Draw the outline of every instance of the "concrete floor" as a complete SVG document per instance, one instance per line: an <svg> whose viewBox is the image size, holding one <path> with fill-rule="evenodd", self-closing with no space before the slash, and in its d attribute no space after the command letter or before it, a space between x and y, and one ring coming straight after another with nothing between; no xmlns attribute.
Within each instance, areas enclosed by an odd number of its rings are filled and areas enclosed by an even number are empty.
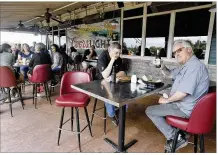
<svg viewBox="0 0 218 155"><path fill-rule="evenodd" d="M14 103L13 106L13 111L14 117L10 116L9 108L7 104L1 105L0 109L1 127L1 152L79 152L77 140L77 136L67 131L62 131L60 146L57 146L57 139L61 108L57 107L54 102L56 97L59 95L59 88L56 88L56 92L52 94L52 107L45 98L40 98L38 101L38 109L35 109L31 99L23 101L26 105L24 111L22 108L20 102ZM138 153L142 152L159 153L165 152L164 151L165 138L153 124L144 112L147 106L151 105L157 101L157 96L151 96L151 97L140 100L133 104L129 105L126 121L126 143L134 139L138 139L138 142L130 148L129 147L128 152L134 152ZM109 119L107 121L107 133L105 137L103 131L103 120L97 117L94 117L92 128L93 137L91 137L87 127L81 134L81 146L82 152L114 152L115 150L102 139L107 137L117 143L118 132L118 128L113 125ZM212 132L205 136L205 151L207 152L216 153L216 129L214 128ZM177 152L187 153L193 152L193 145L190 144ZM91 114L93 106L93 97L88 107L89 118L91 119ZM67 108L65 112L65 117L66 119L70 117L70 108ZM81 108L80 113L81 118L85 120L84 110ZM86 122L80 121L81 130L86 124ZM69 123L64 126L70 129L70 125ZM31 93L31 88L27 88L27 91ZM101 107L103 104L99 102L98 107ZM103 115L103 110L98 112ZM189 141L193 141L193 137L191 137ZM74 125L74 130L76 129L76 125Z"/></svg>

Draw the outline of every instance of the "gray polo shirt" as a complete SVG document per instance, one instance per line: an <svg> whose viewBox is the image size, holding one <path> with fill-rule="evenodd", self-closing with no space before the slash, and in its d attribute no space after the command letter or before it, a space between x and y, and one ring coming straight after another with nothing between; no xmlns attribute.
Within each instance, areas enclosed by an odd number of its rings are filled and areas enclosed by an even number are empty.
<svg viewBox="0 0 218 155"><path fill-rule="evenodd" d="M206 94L207 94L209 87L209 76L208 71L206 67L197 57L193 55L184 65L178 68L171 70L171 74L174 80L174 82L171 89L170 96L177 92L177 91L182 92L189 94L184 99L180 101L174 102L187 116L191 115L192 110L199 99Z"/></svg>

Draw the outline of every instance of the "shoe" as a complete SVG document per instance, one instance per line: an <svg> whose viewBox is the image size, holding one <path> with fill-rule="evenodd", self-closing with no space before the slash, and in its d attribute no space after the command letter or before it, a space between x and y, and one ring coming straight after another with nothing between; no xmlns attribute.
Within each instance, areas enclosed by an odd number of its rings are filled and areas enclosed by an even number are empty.
<svg viewBox="0 0 218 155"><path fill-rule="evenodd" d="M7 100L4 100L5 103L9 103L9 98L5 99Z"/></svg>
<svg viewBox="0 0 218 155"><path fill-rule="evenodd" d="M42 97L43 95L41 93L37 93L37 97Z"/></svg>
<svg viewBox="0 0 218 155"><path fill-rule="evenodd" d="M53 87L57 86L59 83L58 81L54 81L52 82L51 82L50 86Z"/></svg>
<svg viewBox="0 0 218 155"><path fill-rule="evenodd" d="M116 116L112 117L111 116L112 123L116 126L118 126L118 121L116 117Z"/></svg>
<svg viewBox="0 0 218 155"><path fill-rule="evenodd" d="M188 144L188 140L180 135L178 137L177 143L175 151L176 149L176 151L184 147ZM173 139L169 140L168 139L165 146L165 150L171 151L172 149Z"/></svg>

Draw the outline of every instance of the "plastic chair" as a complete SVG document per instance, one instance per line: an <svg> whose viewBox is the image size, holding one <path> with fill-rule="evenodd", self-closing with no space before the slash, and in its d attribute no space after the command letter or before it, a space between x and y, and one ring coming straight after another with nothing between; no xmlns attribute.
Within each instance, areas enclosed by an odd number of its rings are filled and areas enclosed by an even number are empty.
<svg viewBox="0 0 218 155"><path fill-rule="evenodd" d="M12 102L10 93L11 91L10 87L12 87L17 88L19 96L19 101L20 99L22 107L24 110L24 105L22 96L21 92L21 88L17 83L15 75L12 70L8 67L7 66L4 66L0 67L0 88L7 88L8 90L9 107L10 109L11 115L13 118L12 107L13 102Z"/></svg>
<svg viewBox="0 0 218 155"><path fill-rule="evenodd" d="M179 134L183 131L188 132L186 133L194 134L194 151L196 154L197 150L198 135L200 135L200 151L201 153L205 152L204 145L204 134L209 133L212 129L215 121L216 115L216 92L214 92L206 95L199 100L195 106L193 110L189 119L182 118L174 116L167 116L166 119L167 123L172 126L176 128L177 128L176 133L174 137L172 148L170 151L175 153L177 141ZM164 151L167 152L167 150Z"/></svg>
<svg viewBox="0 0 218 155"><path fill-rule="evenodd" d="M32 76L29 79L29 80L33 85L33 104L35 104L35 109L37 109L37 86L38 88L40 84L43 84L44 86L46 97L48 101L49 99L49 101L52 106L50 97L51 91L51 87L49 92L48 84L47 82L51 80L51 76L52 72L51 67L49 64L41 64L43 65L38 65L34 67Z"/></svg>
<svg viewBox="0 0 218 155"><path fill-rule="evenodd" d="M76 72L68 72L63 75L61 82L60 93L60 97L57 98L55 102L57 106L62 107L62 110L60 123L59 127L58 140L57 144L59 145L61 133L62 130L65 130L61 128L64 124L71 120L71 131L73 132L74 109L75 107L76 113L77 131L76 133L78 137L79 149L81 153L80 134L87 126L89 127L90 134L92 137L92 133L89 119L87 110L86 106L87 107L90 101L90 97L87 95L71 88L71 85L74 84L85 83L90 82L90 76L88 73L84 72L78 72L74 71ZM88 125L81 130L80 131L79 112L79 108L82 107L83 107L85 112L87 123ZM66 107L70 107L71 109L71 118L67 120L67 121L63 123L65 108Z"/></svg>

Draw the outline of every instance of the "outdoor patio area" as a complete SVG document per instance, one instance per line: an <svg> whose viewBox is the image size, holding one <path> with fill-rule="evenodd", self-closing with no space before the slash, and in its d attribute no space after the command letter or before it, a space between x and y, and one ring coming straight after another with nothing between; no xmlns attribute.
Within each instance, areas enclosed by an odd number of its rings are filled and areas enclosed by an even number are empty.
<svg viewBox="0 0 218 155"><path fill-rule="evenodd" d="M11 117L8 104L1 105L0 113L1 121L1 152L79 152L78 144L76 135L72 135L70 132L62 131L60 142L60 146L57 146L58 128L60 120L61 108L56 106L54 102L59 93L59 89L58 86L52 94L52 107L45 98L40 98L37 105L38 109L35 109L32 103L32 99L24 100L25 106L25 110L23 110L19 102L13 104L13 113L14 117ZM150 96L150 97L140 100L135 103L129 105L126 117L126 143L134 139L138 139L138 142L126 151L140 153L145 152L156 153L160 153L164 152L164 145L166 140L164 137L145 114L146 107L155 103L159 97L156 96ZM95 116L93 122L92 129L93 137L91 137L87 127L81 134L81 146L82 152L114 152L116 151L108 144L104 141L105 136L117 143L118 132L118 128L107 118L107 134L104 136L103 127L103 120ZM213 131L209 134L205 136L205 152L216 153L216 130L214 125ZM193 153L193 145L189 144L188 146L176 152ZM89 119L91 119L94 98L92 98L88 107ZM66 108L65 115L65 120L70 117L70 108ZM80 114L80 118L85 119L84 111L81 107ZM81 130L86 124L86 122L80 121ZM28 86L26 92L32 93L32 87ZM98 101L97 107L102 107L103 105L101 101ZM63 127L70 129L70 122ZM188 140L193 143L193 136ZM98 112L103 115L103 109ZM76 130L76 123L74 123L74 130Z"/></svg>

